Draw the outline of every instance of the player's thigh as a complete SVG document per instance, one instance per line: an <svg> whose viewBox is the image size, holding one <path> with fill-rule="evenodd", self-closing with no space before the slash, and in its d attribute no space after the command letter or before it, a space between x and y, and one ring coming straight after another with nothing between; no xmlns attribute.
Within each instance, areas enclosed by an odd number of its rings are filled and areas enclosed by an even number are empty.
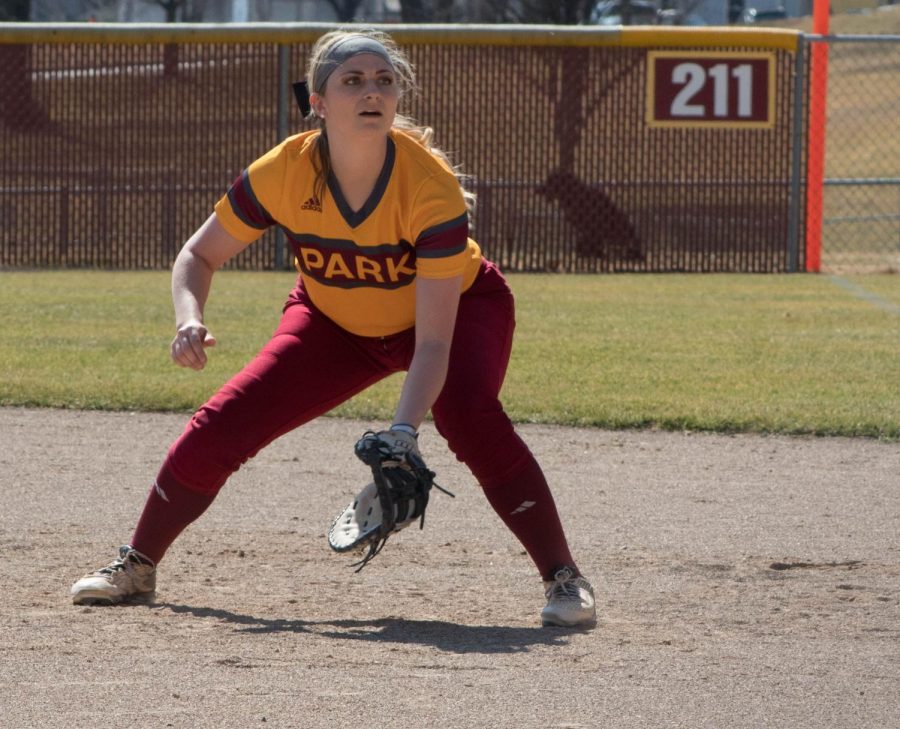
<svg viewBox="0 0 900 729"><path fill-rule="evenodd" d="M502 278L497 273L498 281L476 282L477 292L461 297L454 333L445 385L436 405L439 410L461 410L468 407L477 408L497 399L508 367L515 326L515 313L513 297Z"/></svg>
<svg viewBox="0 0 900 729"><path fill-rule="evenodd" d="M495 476L512 468L523 459L524 448L501 404L499 394L508 365L514 328L514 316L511 297L490 296L469 302L472 306L466 307L465 296L461 303L445 385L432 409L435 425L459 460L465 462L481 482L493 481Z"/></svg>
<svg viewBox="0 0 900 729"><path fill-rule="evenodd" d="M387 374L356 344L356 340L316 312L295 306L289 308L276 332L259 353L196 412L184 433L170 453L177 471L190 481L211 478L219 482L272 440L330 410Z"/></svg>

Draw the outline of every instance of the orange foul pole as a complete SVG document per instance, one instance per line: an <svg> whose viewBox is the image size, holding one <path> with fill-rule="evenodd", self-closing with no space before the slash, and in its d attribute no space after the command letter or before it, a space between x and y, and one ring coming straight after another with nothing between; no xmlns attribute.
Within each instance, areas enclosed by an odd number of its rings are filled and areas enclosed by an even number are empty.
<svg viewBox="0 0 900 729"><path fill-rule="evenodd" d="M807 190L806 271L819 273L821 262L825 147L828 64L828 44L823 42L813 42L811 50L810 97L809 106ZM813 33L822 36L829 34L829 0L814 0L813 15Z"/></svg>

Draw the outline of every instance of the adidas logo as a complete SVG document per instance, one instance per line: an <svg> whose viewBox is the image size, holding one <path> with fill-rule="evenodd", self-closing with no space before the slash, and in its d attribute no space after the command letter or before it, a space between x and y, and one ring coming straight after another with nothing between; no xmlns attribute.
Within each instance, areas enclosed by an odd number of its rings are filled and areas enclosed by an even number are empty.
<svg viewBox="0 0 900 729"><path fill-rule="evenodd" d="M537 502L525 500L517 508L509 513L512 515L521 513L525 511L534 506Z"/></svg>
<svg viewBox="0 0 900 729"><path fill-rule="evenodd" d="M321 204L314 195L301 205L301 210L309 210L318 212L322 212Z"/></svg>

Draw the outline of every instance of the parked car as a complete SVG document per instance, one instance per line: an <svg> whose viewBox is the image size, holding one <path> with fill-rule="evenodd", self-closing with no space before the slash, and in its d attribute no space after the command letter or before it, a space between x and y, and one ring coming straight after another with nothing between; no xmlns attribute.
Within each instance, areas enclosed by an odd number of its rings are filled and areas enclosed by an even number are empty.
<svg viewBox="0 0 900 729"><path fill-rule="evenodd" d="M589 22L593 24L610 26L611 25L623 25L624 12L622 0L601 0L593 8ZM660 14L656 3L649 0L631 0L630 4L631 10L631 25L660 25Z"/></svg>
<svg viewBox="0 0 900 729"><path fill-rule="evenodd" d="M786 10L783 8L779 8L763 10L751 7L744 10L741 17L741 23L748 24L762 23L776 20L782 20L788 17Z"/></svg>
<svg viewBox="0 0 900 729"><path fill-rule="evenodd" d="M659 3L652 0L631 0L631 25L702 26L708 24L699 14L679 8L672 8L664 9L659 7ZM624 25L625 12L623 0L601 0L594 6L590 19L590 24L609 25Z"/></svg>

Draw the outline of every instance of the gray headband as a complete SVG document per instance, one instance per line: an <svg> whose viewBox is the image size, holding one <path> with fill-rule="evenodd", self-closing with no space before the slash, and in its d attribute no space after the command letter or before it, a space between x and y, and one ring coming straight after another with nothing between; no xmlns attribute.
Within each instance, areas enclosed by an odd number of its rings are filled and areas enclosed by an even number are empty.
<svg viewBox="0 0 900 729"><path fill-rule="evenodd" d="M342 64L351 57L361 54L370 53L379 56L393 69L393 63L387 49L378 41L367 36L359 35L352 35L337 42L332 46L320 63L316 75L314 92L321 94L330 75Z"/></svg>

